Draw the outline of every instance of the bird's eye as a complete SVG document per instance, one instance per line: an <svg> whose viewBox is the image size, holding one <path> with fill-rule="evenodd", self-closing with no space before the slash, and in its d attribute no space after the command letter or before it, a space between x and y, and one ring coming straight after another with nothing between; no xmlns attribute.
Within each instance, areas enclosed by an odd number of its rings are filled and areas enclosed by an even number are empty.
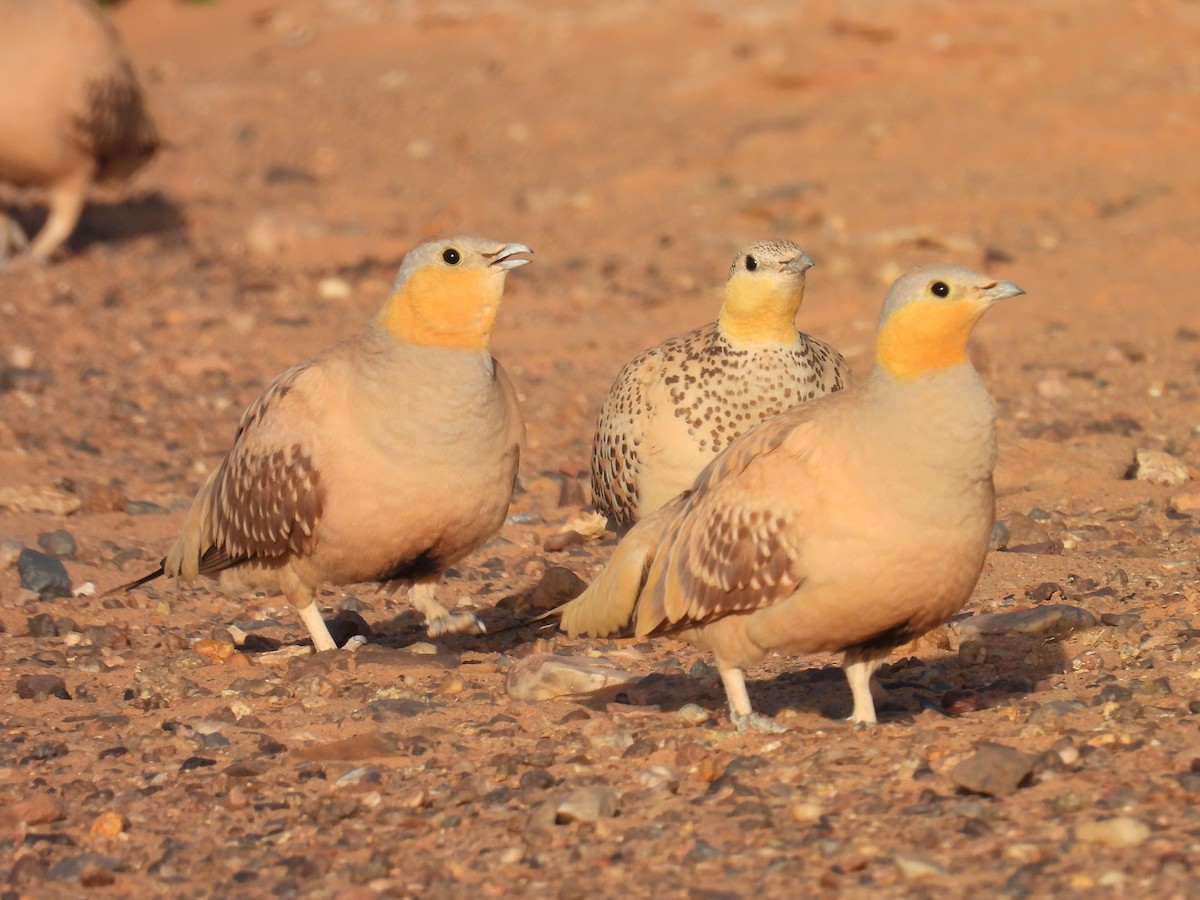
<svg viewBox="0 0 1200 900"><path fill-rule="evenodd" d="M946 298L950 293L950 287L944 281L935 281L930 288L931 292L936 296L940 298Z"/></svg>
<svg viewBox="0 0 1200 900"><path fill-rule="evenodd" d="M445 263L452 266L457 265L461 259L461 254L456 248L448 248L443 252L442 257Z"/></svg>
<svg viewBox="0 0 1200 900"><path fill-rule="evenodd" d="M756 258L752 255L747 255L745 259L745 267L747 271L755 271L758 267L759 264Z"/></svg>

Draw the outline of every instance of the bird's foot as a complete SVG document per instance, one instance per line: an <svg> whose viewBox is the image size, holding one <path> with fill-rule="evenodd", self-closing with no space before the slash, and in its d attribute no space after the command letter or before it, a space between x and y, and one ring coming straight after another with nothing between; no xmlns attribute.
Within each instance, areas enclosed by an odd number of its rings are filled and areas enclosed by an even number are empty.
<svg viewBox="0 0 1200 900"><path fill-rule="evenodd" d="M367 637L361 634L357 634L350 637L342 647L343 651L353 653L368 643Z"/></svg>
<svg viewBox="0 0 1200 900"><path fill-rule="evenodd" d="M842 720L848 723L856 730L870 729L875 727L878 724L876 719L857 718L852 715Z"/></svg>
<svg viewBox="0 0 1200 900"><path fill-rule="evenodd" d="M435 638L447 634L469 633L480 634L486 634L486 628L482 621L473 613L463 610L447 611L444 615L429 620L427 630L428 637Z"/></svg>
<svg viewBox="0 0 1200 900"><path fill-rule="evenodd" d="M0 212L0 263L4 263L17 257L23 250L27 249L29 242L24 232L15 220Z"/></svg>
<svg viewBox="0 0 1200 900"><path fill-rule="evenodd" d="M731 718L739 733L754 732L770 734L777 734L786 733L788 729L772 719L755 712L744 714L731 713Z"/></svg>

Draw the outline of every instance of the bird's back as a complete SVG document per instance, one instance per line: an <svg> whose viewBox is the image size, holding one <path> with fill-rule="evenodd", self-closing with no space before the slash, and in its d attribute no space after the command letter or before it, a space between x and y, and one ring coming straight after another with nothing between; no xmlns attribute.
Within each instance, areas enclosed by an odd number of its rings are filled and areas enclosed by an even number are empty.
<svg viewBox="0 0 1200 900"><path fill-rule="evenodd" d="M734 345L713 323L670 340L638 356L622 370L599 415L592 460L593 493L598 509L627 525L658 508L691 485L700 470L745 431L783 411L845 386L850 374L842 356L827 344L800 333L792 344Z"/></svg>

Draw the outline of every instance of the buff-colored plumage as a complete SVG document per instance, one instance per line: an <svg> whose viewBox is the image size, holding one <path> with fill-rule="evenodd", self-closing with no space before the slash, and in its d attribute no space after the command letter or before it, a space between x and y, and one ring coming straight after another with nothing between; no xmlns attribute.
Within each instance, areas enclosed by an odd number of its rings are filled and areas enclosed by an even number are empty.
<svg viewBox="0 0 1200 900"><path fill-rule="evenodd" d="M155 126L145 108L139 83L110 23L92 0L0 0L0 182L45 189L49 195L49 218L28 249L32 259L42 262L71 235L82 211L87 189L93 182L123 179L142 165L160 145ZM19 227L0 210L0 260L24 246L27 240Z"/></svg>
<svg viewBox="0 0 1200 900"><path fill-rule="evenodd" d="M601 409L592 448L591 467L594 504L619 532L653 512L692 484L699 471L736 438L755 425L791 407L844 387L850 372L842 356L829 345L796 330L794 322L804 294L806 272L813 262L791 241L758 241L740 249L732 264L718 321L668 340L632 359L619 373Z"/></svg>
<svg viewBox="0 0 1200 900"><path fill-rule="evenodd" d="M282 373L245 412L229 453L204 483L187 515L181 533L158 572L191 581L198 575L223 575L223 582L241 587L277 584L300 612L318 651L335 647L316 605L313 591L323 583L378 582L413 585L410 600L425 614L431 634L484 629L473 613L448 612L433 599L441 573L495 534L505 519L526 434L514 389L488 347L507 271L528 261L513 254L530 252L526 246L460 237L424 242L405 256L389 301L361 333Z"/></svg>
<svg viewBox="0 0 1200 900"><path fill-rule="evenodd" d="M751 710L742 671L771 653L842 652L854 700L853 721L876 721L868 679L890 650L940 625L967 601L981 572L994 515L993 469L996 451L993 406L965 352L975 322L994 301L1021 293L1020 287L953 266L923 266L901 277L887 295L880 325L875 366L867 378L848 389L792 409L746 433L705 469L689 492L630 529L606 568L585 593L561 609L561 628L571 635L675 634L712 650L722 674L734 720L740 727L778 728Z"/></svg>

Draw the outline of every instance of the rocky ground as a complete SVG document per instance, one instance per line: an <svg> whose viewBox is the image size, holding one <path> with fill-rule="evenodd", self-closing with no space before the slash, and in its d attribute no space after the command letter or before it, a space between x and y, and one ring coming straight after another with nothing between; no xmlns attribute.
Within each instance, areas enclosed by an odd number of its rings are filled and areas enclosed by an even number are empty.
<svg viewBox="0 0 1200 900"><path fill-rule="evenodd" d="M1200 865L1200 484L1200 320L1195 247L1200 246L1200 3L1177 0L961 4L950 0L561 3L544 0L313 0L192 3L128 0L113 11L171 146L124 191L98 192L67 255L48 268L0 271L0 867L4 896L543 896L1060 895L1193 896ZM720 685L704 654L677 642L570 641L536 629L428 642L408 605L365 585L328 591L321 602L345 634L370 628L370 642L355 653L308 654L302 624L278 597L225 599L209 585L100 595L152 567L165 551L197 486L225 450L240 412L275 372L358 328L382 301L401 255L418 239L436 231L474 232L535 247L535 263L511 275L494 345L522 395L531 441L508 525L447 578L441 596L474 608L495 633L597 573L615 545L588 519L585 468L594 414L616 370L637 350L712 318L735 247L760 236L794 238L817 260L799 323L868 368L875 314L889 279L919 260L958 261L1022 283L1028 295L995 309L976 331L975 359L997 401L1001 447L998 545L963 616L894 656L880 674L879 727L849 727L849 692L833 658L776 659L749 674L755 705L790 728L784 736L740 735L729 726ZM62 560L69 588L34 566L22 546ZM39 197L7 194L29 225L40 220Z"/></svg>

